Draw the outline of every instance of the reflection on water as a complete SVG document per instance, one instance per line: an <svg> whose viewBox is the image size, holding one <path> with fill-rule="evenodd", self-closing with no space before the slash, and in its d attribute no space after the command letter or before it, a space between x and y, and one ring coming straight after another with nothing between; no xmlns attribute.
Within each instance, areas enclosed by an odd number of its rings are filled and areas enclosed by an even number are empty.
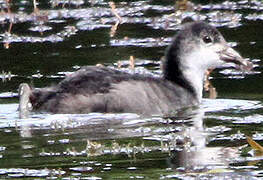
<svg viewBox="0 0 263 180"><path fill-rule="evenodd" d="M243 176L250 177L250 173L235 172L235 168L255 170L256 166L241 165L248 160L241 157L241 153L245 147L243 143L237 143L245 139L245 134L238 132L232 132L236 129L230 126L239 118L244 120L250 118L250 115L246 115L246 111L256 111L262 108L262 104L258 101L232 100L221 99L215 100L205 99L201 107L188 115L180 114L181 118L177 117L164 118L160 117L144 118L134 114L105 114L95 113L78 115L48 114L31 114L30 119L18 119L17 104L1 105L1 109L7 110L0 117L1 134L6 138L1 140L1 145L0 149L1 159L5 161L5 165L1 165L0 171L3 177L67 177L69 173L75 177L84 177L91 173L94 177L102 178L107 174L117 178L119 172L117 168L122 168L134 175L141 172L147 173L148 169L144 167L144 163L153 163L152 167L157 168L154 177L161 175L162 178L210 177L212 173L219 177L226 177L239 178ZM233 114L237 110L241 112L230 119L224 119L226 112ZM159 169L159 163L168 168ZM235 146L227 146L231 143L237 142ZM214 125L210 125L210 120L215 121ZM31 161L36 158L42 161ZM41 168L44 161L45 169ZM239 166L233 163L242 163ZM232 131L231 136L226 135ZM218 146L213 144L219 142ZM64 165L58 162L67 163ZM54 163L56 168L52 168Z"/></svg>
<svg viewBox="0 0 263 180"><path fill-rule="evenodd" d="M38 1L10 1L0 0L0 42L4 45L0 49L1 60L0 71L0 147L0 178L57 179L106 179L110 178L137 179L258 179L262 178L262 156L247 146L246 135L250 136L260 144L263 139L262 125L262 82L261 69L262 47L262 15L263 3L259 1L228 1L215 3L210 1L155 1L118 1L114 3L102 0ZM67 75L85 65L101 64L120 68L124 71L160 76L161 59L165 48L171 41L182 21L185 17L191 17L196 20L204 20L219 28L231 45L240 51L242 55L251 59L255 65L254 72L236 72L228 65L219 70L215 70L207 77L213 82L207 86L215 87L219 99L204 99L200 108L178 112L172 117L144 117L134 114L103 114L99 113L83 114L63 114L31 113L28 119L18 119L17 89L20 83L25 82L37 87L43 87L59 81ZM135 67L131 69L129 59L135 60Z"/></svg>

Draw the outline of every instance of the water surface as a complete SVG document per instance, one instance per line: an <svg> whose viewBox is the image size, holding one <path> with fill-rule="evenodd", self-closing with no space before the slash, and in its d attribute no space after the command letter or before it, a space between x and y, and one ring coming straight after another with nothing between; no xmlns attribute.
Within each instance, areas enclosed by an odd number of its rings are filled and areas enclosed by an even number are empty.
<svg viewBox="0 0 263 180"><path fill-rule="evenodd" d="M261 144L263 139L262 120L262 61L262 19L263 2L259 1L212 1L191 1L192 4L180 5L180 12L175 10L174 1L115 1L115 7L107 1L102 0L40 1L34 6L32 1L13 1L9 4L0 0L1 9L0 16L1 27L0 32L0 41L2 45L0 49L1 60L0 67L0 143L0 178L57 179L159 179L261 179L263 171L262 155L252 150L246 142L246 134ZM20 83L25 82L37 87L43 87L59 82L69 73L74 72L82 66L100 64L128 68L130 56L135 57L135 71L160 76L160 61L166 48L185 17L191 17L196 20L203 20L217 27L232 46L255 64L254 71L246 73L239 72L228 66L213 71L210 79L218 94L218 99L205 99L199 108L185 112L179 112L173 117L144 117L134 114L63 114L32 113L28 119L19 119L17 111L18 104L17 89Z"/></svg>

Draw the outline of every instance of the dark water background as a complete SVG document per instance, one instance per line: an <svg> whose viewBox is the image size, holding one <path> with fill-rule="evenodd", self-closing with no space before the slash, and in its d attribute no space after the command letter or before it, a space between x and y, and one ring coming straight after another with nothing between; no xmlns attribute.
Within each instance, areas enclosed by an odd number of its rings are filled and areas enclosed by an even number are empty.
<svg viewBox="0 0 263 180"><path fill-rule="evenodd" d="M0 55L0 179L8 178L49 179L167 179L261 179L263 175L262 154L253 151L247 144L245 135L249 135L261 145L263 140L262 92L263 86L262 80L263 36L263 5L262 1L193 1L186 6L180 5L181 12L175 10L175 0L131 1L115 1L116 8L112 10L108 1L102 0L38 1L35 10L32 0L12 1L8 5L5 0L0 0L0 40L1 44ZM18 105L17 90L20 83L26 82L36 87L43 87L59 82L68 73L76 71L80 66L102 64L113 67L119 61L125 68L129 62L130 56L134 56L136 65L135 71L160 75L159 63L167 46L180 25L181 21L185 16L198 20L205 20L219 29L227 41L245 57L249 58L255 65L254 71L247 73L241 73L231 68L222 68L212 72L211 81L218 93L218 100L205 99L200 108L186 115L180 114L173 118L154 117L144 118L134 114L105 114L71 115L31 114L29 119L18 119L17 109ZM121 23L114 14L114 10L121 18Z"/></svg>

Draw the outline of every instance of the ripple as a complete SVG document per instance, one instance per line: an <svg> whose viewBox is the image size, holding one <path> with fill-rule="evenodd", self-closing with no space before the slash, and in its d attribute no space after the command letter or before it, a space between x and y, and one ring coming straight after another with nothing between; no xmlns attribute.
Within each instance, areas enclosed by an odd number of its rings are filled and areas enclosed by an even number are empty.
<svg viewBox="0 0 263 180"><path fill-rule="evenodd" d="M77 167L69 168L70 170L78 172L88 172L93 171L93 168L92 167L80 166L82 167Z"/></svg>
<svg viewBox="0 0 263 180"><path fill-rule="evenodd" d="M0 174L5 175L5 174L9 176L10 177L46 177L52 174L53 175L61 175L65 174L65 171L61 171L45 169L39 170L32 169L14 168L3 168L5 169L0 169Z"/></svg>
<svg viewBox="0 0 263 180"><path fill-rule="evenodd" d="M101 113L79 114L32 114L32 117L25 120L21 119L17 119L18 117L18 111L17 113L18 104L1 104L0 107L5 112L1 114L0 123L0 128L12 127L29 126L36 129L41 128L49 128L56 129L73 128L80 127L86 125L93 125L100 124L104 122L109 122L120 123L124 125L134 125L142 123L154 123L167 121L159 117L153 118L145 119L136 114L127 113L119 114L105 114ZM208 99L203 99L201 107L205 112L217 112L227 110L252 110L259 109L263 107L260 101L237 100L227 99L214 99L216 100ZM254 115L256 116L247 117L247 119L237 119L235 123L239 123L248 121L257 123L261 122L261 115ZM8 119L8 121L5 120Z"/></svg>
<svg viewBox="0 0 263 180"><path fill-rule="evenodd" d="M110 40L111 47L112 46L130 46L147 47L160 47L169 45L172 40L172 38L149 38L139 39L131 38L128 38L124 39L114 39Z"/></svg>
<svg viewBox="0 0 263 180"><path fill-rule="evenodd" d="M9 98L18 97L18 93L10 92L2 92L4 93L0 93L0 98Z"/></svg>
<svg viewBox="0 0 263 180"><path fill-rule="evenodd" d="M101 180L102 178L101 177L91 176L89 177L83 177L80 179L89 180Z"/></svg>
<svg viewBox="0 0 263 180"><path fill-rule="evenodd" d="M94 21L90 19L91 20L87 20L79 21L76 25L79 30L88 30L90 31L95 29L104 28L110 28L111 26L112 25L102 24L100 23L102 22L96 21L94 23Z"/></svg>
<svg viewBox="0 0 263 180"><path fill-rule="evenodd" d="M245 75L249 75L262 74L260 73L262 72L253 70L251 71L243 71L232 69L225 69L218 72L220 73L227 76L227 78L232 79L241 79L245 78Z"/></svg>
<svg viewBox="0 0 263 180"><path fill-rule="evenodd" d="M261 109L263 106L261 102L259 101L240 100L234 99L203 99L202 101L202 105L201 105L204 109L205 112L214 112L226 110L231 110L229 109L236 110L234 109L243 110L248 110Z"/></svg>
<svg viewBox="0 0 263 180"><path fill-rule="evenodd" d="M35 26L28 29L31 31L43 32L47 31L52 30L52 27L48 26L41 25L39 26Z"/></svg>

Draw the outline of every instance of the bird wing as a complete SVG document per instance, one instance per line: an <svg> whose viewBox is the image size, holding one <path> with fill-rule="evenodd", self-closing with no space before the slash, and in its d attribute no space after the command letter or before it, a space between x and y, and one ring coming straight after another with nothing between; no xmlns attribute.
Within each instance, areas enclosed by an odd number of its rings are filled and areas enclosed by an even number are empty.
<svg viewBox="0 0 263 180"><path fill-rule="evenodd" d="M112 88L112 84L116 84L126 79L128 79L133 76L131 74L117 70L109 68L92 66L88 66L81 69L69 76L61 82L58 85L58 91L64 93L66 93L79 94L77 93L84 94L107 93Z"/></svg>

